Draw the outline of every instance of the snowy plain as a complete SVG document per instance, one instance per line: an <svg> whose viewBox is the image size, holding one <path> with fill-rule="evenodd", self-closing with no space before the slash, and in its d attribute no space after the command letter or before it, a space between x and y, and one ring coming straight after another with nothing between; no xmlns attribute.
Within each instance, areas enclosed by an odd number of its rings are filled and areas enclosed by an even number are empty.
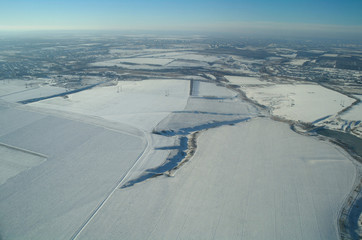
<svg viewBox="0 0 362 240"><path fill-rule="evenodd" d="M198 54L191 52L166 52L158 53L157 52L151 55L150 52L143 52L142 54L130 56L126 58L120 58L92 63L90 65L95 67L112 66L116 66L128 69L154 69L180 67L197 67L208 66L209 63L213 63L222 59L215 56Z"/></svg>
<svg viewBox="0 0 362 240"><path fill-rule="evenodd" d="M105 61L103 62L92 63L92 66L125 66L125 64L131 64L150 65L162 66L169 63L174 60L173 59L163 58L157 58L136 57L132 58L123 58Z"/></svg>
<svg viewBox="0 0 362 240"><path fill-rule="evenodd" d="M356 105L354 106L350 109L342 114L341 117L342 118L346 120L355 121L362 121L362 106L361 102ZM357 95L354 97L356 97L361 101L362 97L361 95Z"/></svg>
<svg viewBox="0 0 362 240"><path fill-rule="evenodd" d="M305 62L309 61L309 59L294 59L290 61L290 64L293 65L298 66L302 66Z"/></svg>
<svg viewBox="0 0 362 240"><path fill-rule="evenodd" d="M0 85L0 99L5 101L14 103L20 101L33 98L38 98L57 94L61 93L66 92L65 88L41 84L37 81L12 80L2 80L2 82Z"/></svg>
<svg viewBox="0 0 362 240"><path fill-rule="evenodd" d="M100 117L104 119L116 122L122 122L136 127L143 130L151 131L155 125L173 111L182 110L185 106L187 102L189 91L189 81L173 79L171 80L158 80L136 81L121 81L115 86L100 87L70 95L69 98L58 97L30 104L35 107L53 109Z"/></svg>
<svg viewBox="0 0 362 240"><path fill-rule="evenodd" d="M153 179L135 186L117 191L103 209L80 235L78 239L113 239L117 238L128 239L233 239L338 239L336 227L336 218L345 196L349 193L355 177L355 170L353 165L345 154L331 145L292 132L287 125L266 119L257 119L244 123L212 129L202 134L198 141L198 149L193 159L176 173L174 177L165 177Z"/></svg>
<svg viewBox="0 0 362 240"><path fill-rule="evenodd" d="M264 105L271 109L271 113L289 120L308 122L313 122L327 116L336 114L340 111L349 106L355 101L354 99L316 84L272 84L272 85L260 87L241 87L248 97L256 101L260 104Z"/></svg>
<svg viewBox="0 0 362 240"><path fill-rule="evenodd" d="M21 172L29 169L40 164L46 160L46 156L44 156L24 150L25 149L18 149L8 145L0 144L0 185L6 182L10 178L15 176Z"/></svg>
<svg viewBox="0 0 362 240"><path fill-rule="evenodd" d="M144 138L124 132L119 132L81 122L13 108L1 108L0 121L1 131L0 142L12 146L45 155L47 159L40 164L33 164L33 167L21 172L10 178L0 186L0 215L1 235L2 239L69 239L79 226L108 194L115 188L120 180L138 159L146 147L146 142ZM15 161L18 153L7 154L8 161Z"/></svg>
<svg viewBox="0 0 362 240"><path fill-rule="evenodd" d="M256 85L269 84L266 82L264 82L255 77L250 77L232 76L225 76L225 77L230 83L235 84L240 86L249 85Z"/></svg>
<svg viewBox="0 0 362 240"><path fill-rule="evenodd" d="M141 81L119 81L115 86L100 86L64 97L52 98L23 106L0 104L0 142L46 155L47 159L7 179L0 187L0 214L1 238L6 239L146 239L241 239L338 239L337 226L338 213L345 198L353 186L356 170L346 153L338 147L311 137L301 136L292 131L287 124L273 121L266 117L262 118L258 108L240 99L238 93L212 83L193 81L192 90L190 95L191 80L177 79L153 79ZM264 82L252 77L227 77L232 84L239 84L249 97L271 108L273 114L289 119L310 122L338 112L354 100L318 85L304 84L297 85L275 84L264 86ZM147 170L162 164L176 146L178 138L187 136L194 131L201 131L195 156L175 173L174 177L158 176L125 188L121 188L123 182L136 178ZM174 58L173 66L202 66L219 59L194 54L156 53L148 58ZM18 99L30 98L35 93L18 91L14 88ZM152 130L173 132L170 136L152 134ZM152 68L138 56L136 62ZM16 158L15 153L6 153L10 157ZM15 101L1 96L2 100Z"/></svg>
<svg viewBox="0 0 362 240"><path fill-rule="evenodd" d="M239 99L237 93L224 87L218 86L212 83L197 81L193 81L192 92L183 111L175 111L162 120L155 128L156 131L171 130L175 132L181 131L188 132L207 129L208 128L235 122L242 121L249 118L255 117L259 115L258 109L253 106L249 103L244 102Z"/></svg>

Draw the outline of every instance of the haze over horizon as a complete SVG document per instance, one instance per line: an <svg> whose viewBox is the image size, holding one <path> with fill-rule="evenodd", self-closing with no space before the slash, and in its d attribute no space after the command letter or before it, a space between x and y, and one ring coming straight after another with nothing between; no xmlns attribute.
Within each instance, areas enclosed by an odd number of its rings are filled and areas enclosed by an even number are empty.
<svg viewBox="0 0 362 240"><path fill-rule="evenodd" d="M168 1L162 0L142 0L134 1L126 0L122 1L112 0L99 1L93 0L81 0L77 1L63 0L48 1L40 0L29 1L23 0L3 0L0 17L0 30L12 31L19 30L148 30L217 32L238 33L257 33L290 34L301 33L329 35L347 34L358 37L362 37L362 1L358 0L341 1L337 0L325 1L326 0L286 1L278 0L274 1L260 0L255 1L245 0L213 0L209 1L201 0Z"/></svg>

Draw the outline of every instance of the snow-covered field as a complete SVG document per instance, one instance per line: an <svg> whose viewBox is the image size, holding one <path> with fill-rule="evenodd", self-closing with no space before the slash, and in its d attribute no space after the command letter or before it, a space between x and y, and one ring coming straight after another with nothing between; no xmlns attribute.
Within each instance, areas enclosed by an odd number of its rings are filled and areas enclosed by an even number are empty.
<svg viewBox="0 0 362 240"><path fill-rule="evenodd" d="M71 112L100 117L115 122L122 122L150 132L160 121L173 111L182 110L186 105L189 93L189 81L173 79L174 80L158 80L136 81L120 81L117 86L99 87L95 88L70 95L67 99L60 97L50 99L30 104L35 107Z"/></svg>
<svg viewBox="0 0 362 240"><path fill-rule="evenodd" d="M39 84L39 82L19 80L2 80L2 83L0 83L0 99L9 102L16 102L28 99L34 98L38 98L57 94L61 93L66 92L65 88Z"/></svg>
<svg viewBox="0 0 362 240"><path fill-rule="evenodd" d="M240 86L249 85L256 85L269 84L266 82L264 82L260 80L257 78L253 77L249 77L233 76L225 76L225 77L231 84L235 84Z"/></svg>
<svg viewBox="0 0 362 240"><path fill-rule="evenodd" d="M197 67L208 66L208 63L212 63L217 61L221 59L221 58L215 56L199 54L192 52L177 51L165 52L150 54L152 51L148 51L134 55L131 55L126 58L119 58L110 60L102 61L95 62L90 64L90 66L102 67L103 66L116 66L129 69L146 69L178 67ZM127 55L127 51L123 54ZM114 51L111 53L115 53ZM122 53L122 51L119 52Z"/></svg>
<svg viewBox="0 0 362 240"><path fill-rule="evenodd" d="M0 185L0 230L2 239L69 239L95 208L117 187L118 183L138 160L146 147L147 142L143 137L123 132L114 131L80 122L12 108L0 108L0 142L26 150L43 154L47 156L47 161L22 158L21 161L34 160L28 168ZM7 161L15 164L19 157L19 152L6 152ZM5 172L5 176L13 173L12 169Z"/></svg>
<svg viewBox="0 0 362 240"><path fill-rule="evenodd" d="M362 121L362 106L361 102L354 106L350 109L342 114L341 117L342 118L346 120L355 121ZM362 95L356 95L357 98L361 100L362 100Z"/></svg>
<svg viewBox="0 0 362 240"><path fill-rule="evenodd" d="M181 131L190 132L220 125L225 124L228 122L231 123L247 119L258 115L258 110L250 104L242 101L238 98L236 93L224 87L216 86L215 84L206 82L194 81L192 95L189 99L183 111L175 111L162 120L155 129L156 131L171 130L176 132Z"/></svg>
<svg viewBox="0 0 362 240"><path fill-rule="evenodd" d="M214 62L220 59L218 58L220 57L210 55L192 54L186 54L182 55L177 55L176 58L178 60L188 60L208 62Z"/></svg>
<svg viewBox="0 0 362 240"><path fill-rule="evenodd" d="M155 65L162 66L171 62L174 59L160 58L149 58L151 57L145 58L140 57L136 57L134 58L125 58L117 59L101 62L93 63L92 66L123 66L126 64L132 64L151 65Z"/></svg>
<svg viewBox="0 0 362 240"><path fill-rule="evenodd" d="M290 130L288 125L265 119L250 120L250 122L208 130L198 139L198 148L195 157L176 173L175 177L156 178L129 188L117 190L101 211L89 224L80 235L78 239L207 239L330 239L338 239L336 228L336 219L338 211L345 197L349 193L355 177L355 169L344 153L329 144L307 137L298 135Z"/></svg>
<svg viewBox="0 0 362 240"><path fill-rule="evenodd" d="M309 59L294 59L290 61L290 64L293 65L298 66L302 66L305 62L309 61Z"/></svg>
<svg viewBox="0 0 362 240"><path fill-rule="evenodd" d="M297 121L312 122L327 116L337 114L338 112L351 105L355 100L339 93L325 88L319 85L307 84L274 84L274 85L259 87L245 87L241 89L245 91L247 96L261 104L266 106L271 109L272 114L288 119Z"/></svg>
<svg viewBox="0 0 362 240"><path fill-rule="evenodd" d="M200 97L204 97L223 98L233 98L237 96L238 95L234 92L225 88L226 87L217 86L213 83L204 82L198 81L194 81L193 87L192 96Z"/></svg>
<svg viewBox="0 0 362 240"><path fill-rule="evenodd" d="M3 145L5 144L0 144L0 185L6 182L9 178L13 177L22 172L40 164L45 161L46 157L35 153L30 152L24 149L18 149L11 146Z"/></svg>
<svg viewBox="0 0 362 240"><path fill-rule="evenodd" d="M240 99L238 93L212 83L193 80L177 79L160 80L154 79L141 81L120 81L115 86L100 86L63 97L58 97L21 106L0 102L0 143L9 145L46 156L47 160L42 159L6 178L0 186L0 234L2 239L102 239L309 239L338 239L337 228L337 216L344 199L351 189L356 175L355 168L345 152L331 144L309 137L298 135L285 124L261 117L258 108ZM289 119L311 122L323 117L336 113L353 102L350 98L317 85L306 84L294 85L265 85L258 78L226 76L231 83L240 85L249 97L271 108L273 114ZM125 182L141 176L148 170L163 164L177 146L180 138L202 129L195 155L171 177L160 176L148 179L126 188L121 188ZM174 55L180 59L172 63L206 64L213 59L188 53L182 54L170 53L150 53L159 55L161 59ZM26 159L17 152L0 147L0 154L13 163L19 158ZM30 96L27 91L14 87L14 93L23 100ZM13 102L2 94L2 101Z"/></svg>
<svg viewBox="0 0 362 240"><path fill-rule="evenodd" d="M335 116L333 116L317 124L317 125L321 126L325 126L330 129L335 130L346 132L348 132L360 138L362 138L362 105L360 102L357 104L352 106L351 108L344 112ZM359 98L359 95L355 97Z"/></svg>

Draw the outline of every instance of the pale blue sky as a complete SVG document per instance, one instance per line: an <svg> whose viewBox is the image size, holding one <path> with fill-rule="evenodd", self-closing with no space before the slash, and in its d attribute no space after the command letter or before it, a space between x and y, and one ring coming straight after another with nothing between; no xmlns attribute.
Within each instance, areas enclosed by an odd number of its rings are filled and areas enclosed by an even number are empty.
<svg viewBox="0 0 362 240"><path fill-rule="evenodd" d="M19 29L69 29L144 30L194 30L217 31L242 31L242 29L270 29L277 28L281 29L310 28L318 29L323 28L333 31L337 29L343 30L360 31L362 26L362 0L305 0L301 1L291 0L205 0L167 0L97 0L0 0L0 29L12 30Z"/></svg>

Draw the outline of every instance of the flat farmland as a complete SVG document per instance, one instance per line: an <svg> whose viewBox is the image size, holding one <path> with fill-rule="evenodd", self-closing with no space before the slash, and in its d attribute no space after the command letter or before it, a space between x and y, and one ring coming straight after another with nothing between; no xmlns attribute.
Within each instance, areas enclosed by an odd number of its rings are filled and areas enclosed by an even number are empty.
<svg viewBox="0 0 362 240"><path fill-rule="evenodd" d="M0 142L46 155L47 160L8 179L4 184L0 185L0 215L1 237L7 239L69 239L73 234L94 210L113 190L142 154L147 144L146 140L139 136L129 134L125 132L118 132L84 123L22 110L2 108L0 116L1 128ZM7 153L13 162L16 154Z"/></svg>

